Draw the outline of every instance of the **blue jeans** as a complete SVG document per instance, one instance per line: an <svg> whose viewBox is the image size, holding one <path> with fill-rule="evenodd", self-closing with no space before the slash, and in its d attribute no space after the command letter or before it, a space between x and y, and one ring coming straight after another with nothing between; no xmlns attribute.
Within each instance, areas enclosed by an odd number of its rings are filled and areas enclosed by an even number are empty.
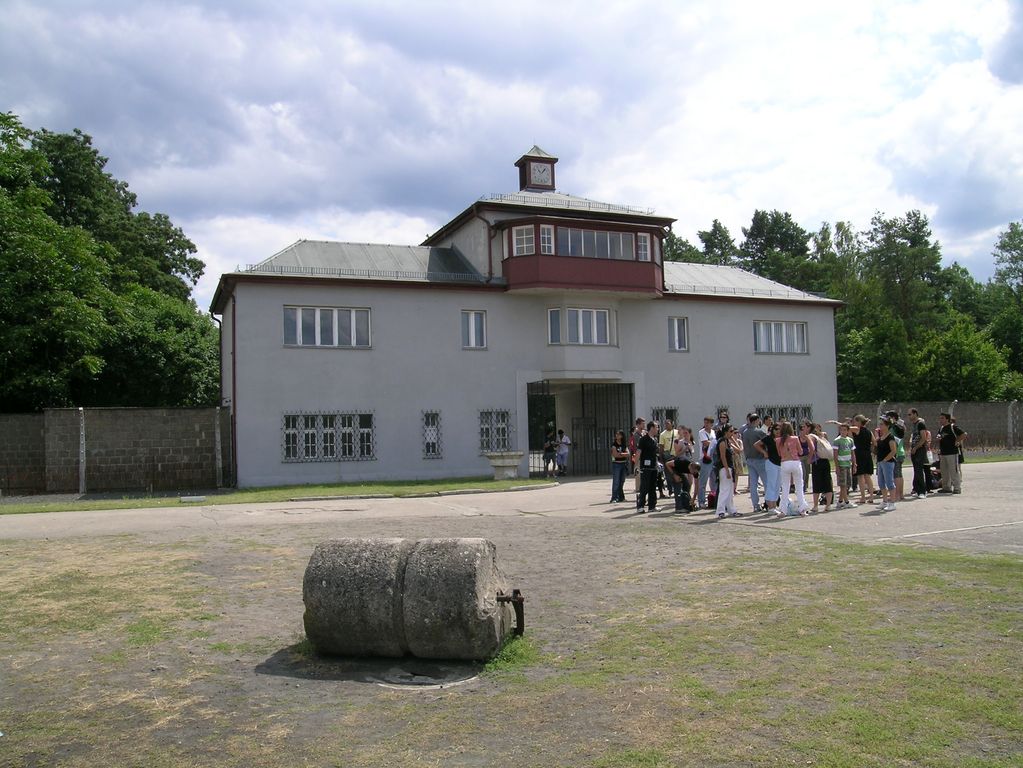
<svg viewBox="0 0 1023 768"><path fill-rule="evenodd" d="M746 458L749 489L753 510L758 511L760 503L758 489L759 480L763 479L765 490L765 497L768 486L765 465L768 461L763 458Z"/></svg>
<svg viewBox="0 0 1023 768"><path fill-rule="evenodd" d="M895 488L894 477L894 473L895 461L880 461L877 465L877 475L879 488L891 490Z"/></svg>
<svg viewBox="0 0 1023 768"><path fill-rule="evenodd" d="M629 466L628 462L612 462L612 484L611 497L613 501L625 501L624 490L624 483L628 470Z"/></svg>
<svg viewBox="0 0 1023 768"><path fill-rule="evenodd" d="M713 490L713 480L714 474L713 462L709 463L701 463L698 481L698 502L702 508L705 506L707 485L709 481L711 485L711 490Z"/></svg>
<svg viewBox="0 0 1023 768"><path fill-rule="evenodd" d="M780 466L774 464L768 460L764 460L764 472L763 477L765 492L765 502L779 502L780 482Z"/></svg>

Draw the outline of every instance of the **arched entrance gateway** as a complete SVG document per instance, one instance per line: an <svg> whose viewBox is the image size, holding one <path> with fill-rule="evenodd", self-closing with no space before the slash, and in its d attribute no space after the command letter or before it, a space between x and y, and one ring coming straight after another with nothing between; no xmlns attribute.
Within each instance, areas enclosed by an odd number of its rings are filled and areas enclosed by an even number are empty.
<svg viewBox="0 0 1023 768"><path fill-rule="evenodd" d="M531 476L542 476L544 471L542 453L544 438L548 431L564 429L573 441L568 466L571 476L610 476L610 445L616 430L621 429L628 434L634 417L634 389L632 383L603 383L543 380L529 383L527 389L529 436L529 471Z"/></svg>

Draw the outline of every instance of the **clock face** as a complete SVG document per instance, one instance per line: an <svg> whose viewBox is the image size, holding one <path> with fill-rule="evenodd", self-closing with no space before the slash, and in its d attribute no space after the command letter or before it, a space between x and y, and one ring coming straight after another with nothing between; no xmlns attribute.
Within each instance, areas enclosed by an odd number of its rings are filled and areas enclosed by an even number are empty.
<svg viewBox="0 0 1023 768"><path fill-rule="evenodd" d="M551 182L551 168L549 164L535 163L530 163L530 182L534 184L542 184L549 185Z"/></svg>

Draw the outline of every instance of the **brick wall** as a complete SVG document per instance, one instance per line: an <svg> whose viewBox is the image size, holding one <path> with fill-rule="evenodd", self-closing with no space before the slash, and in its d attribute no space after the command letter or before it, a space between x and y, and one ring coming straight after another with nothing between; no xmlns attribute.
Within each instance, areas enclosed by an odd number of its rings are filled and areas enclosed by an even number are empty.
<svg viewBox="0 0 1023 768"><path fill-rule="evenodd" d="M44 418L43 414L0 414L0 493L8 495L32 492L45 488L45 459Z"/></svg>
<svg viewBox="0 0 1023 768"><path fill-rule="evenodd" d="M991 403L977 402L956 403L953 414L957 424L969 434L966 445L970 448L986 447L991 448L1017 447L1023 444L1023 426L1020 422L1023 406L1019 403L995 402ZM933 433L939 428L938 413L949 411L950 402L890 403L884 404L884 410L897 410L905 420L909 408L915 407ZM876 425L878 402L866 403L838 403L837 412L840 419L862 413L871 419L872 425Z"/></svg>
<svg viewBox="0 0 1023 768"><path fill-rule="evenodd" d="M85 436L85 492L124 491L199 491L233 484L230 415L229 409L195 409L92 408L84 410ZM80 456L81 411L73 409L47 409L43 414L0 415L0 490L5 494L41 492L76 493L80 487ZM220 422L219 447L217 441L218 412ZM218 472L217 447L221 452Z"/></svg>

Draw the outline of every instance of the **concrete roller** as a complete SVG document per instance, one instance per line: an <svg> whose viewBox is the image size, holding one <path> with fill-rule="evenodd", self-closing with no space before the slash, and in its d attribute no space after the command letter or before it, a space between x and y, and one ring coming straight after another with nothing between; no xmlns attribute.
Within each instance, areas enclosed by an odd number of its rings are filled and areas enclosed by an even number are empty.
<svg viewBox="0 0 1023 768"><path fill-rule="evenodd" d="M330 539L315 548L304 577L305 633L318 652L326 655L399 657L406 655L432 659L486 659L492 657L515 627L508 585L496 562L496 547L489 540L476 538L423 539L418 541L402 539Z"/></svg>

